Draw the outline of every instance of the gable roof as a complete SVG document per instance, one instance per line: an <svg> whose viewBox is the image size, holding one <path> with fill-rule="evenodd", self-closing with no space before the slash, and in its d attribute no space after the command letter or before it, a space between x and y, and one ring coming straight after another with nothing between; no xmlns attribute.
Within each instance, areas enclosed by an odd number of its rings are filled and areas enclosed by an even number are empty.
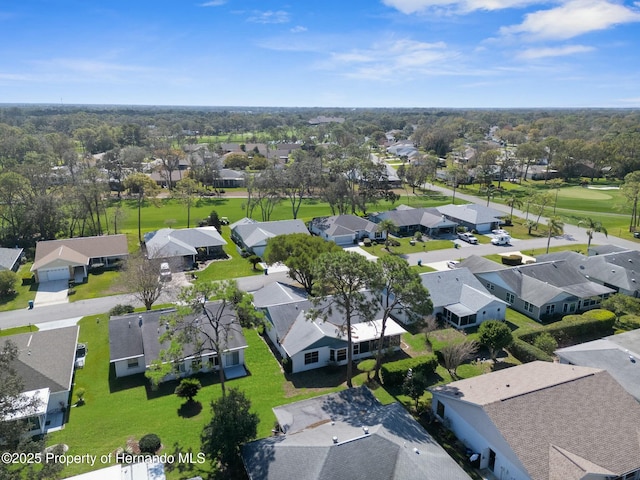
<svg viewBox="0 0 640 480"><path fill-rule="evenodd" d="M327 235L332 237L353 234L360 231L373 232L378 231L378 226L374 223L366 219L353 215L336 215L338 216L322 217L317 217L311 220L311 226L325 232Z"/></svg>
<svg viewBox="0 0 640 480"><path fill-rule="evenodd" d="M52 393L70 390L73 375L77 340L79 329L76 325L62 328L32 332L10 336L4 339L15 343L19 352L14 364L17 373L22 380L25 391L37 390L48 388Z"/></svg>
<svg viewBox="0 0 640 480"><path fill-rule="evenodd" d="M491 223L498 221L500 218L505 216L505 213L482 205L474 204L455 205L451 204L442 206L436 207L441 214L472 224L477 225Z"/></svg>
<svg viewBox="0 0 640 480"><path fill-rule="evenodd" d="M147 367L153 361L159 358L160 351L169 347L169 342L160 343L159 338L166 324L165 317L175 313L177 309L172 308L168 309L112 317L109 321L109 331L110 363L122 360L144 356ZM247 344L242 332L242 328L233 316L224 314L222 322L226 325L225 329L231 332L226 345L226 351L236 350L246 348ZM185 318L186 323L200 321L208 336L215 337L215 333L205 319L201 321L202 315ZM183 345L183 352L184 358L188 358L197 353L194 345ZM206 308L215 309L219 302L209 302ZM215 352L206 349L200 354L210 354Z"/></svg>
<svg viewBox="0 0 640 480"><path fill-rule="evenodd" d="M234 231L237 236L241 238L245 245L250 248L265 244L268 239L279 235L295 233L302 233L309 234L309 233L303 221L298 219L294 220L286 220L266 222L248 222L243 219L230 227Z"/></svg>
<svg viewBox="0 0 640 480"><path fill-rule="evenodd" d="M466 258L461 261L455 268L467 268L474 274L489 272L492 272L498 270L502 270L506 268L503 264L498 263L483 257L473 254Z"/></svg>
<svg viewBox="0 0 640 480"><path fill-rule="evenodd" d="M0 247L0 270L13 270L15 263L19 261L21 257L23 252L23 248L4 248Z"/></svg>
<svg viewBox="0 0 640 480"><path fill-rule="evenodd" d="M166 228L145 234L145 241L149 258L164 258L197 254L197 248L213 247L222 246L227 244L215 227L211 226L201 227L175 230L170 228Z"/></svg>
<svg viewBox="0 0 640 480"><path fill-rule="evenodd" d="M552 479L551 472L566 471L567 459L571 460L582 470L590 473L607 471L620 475L640 468L640 405L607 372L597 369L536 361L432 389L433 394L480 406L534 480ZM581 478L585 475L580 475L566 479Z"/></svg>
<svg viewBox="0 0 640 480"><path fill-rule="evenodd" d="M287 435L268 438L245 444L242 453L246 469L251 479L267 479L295 478L301 480L359 478L371 480L408 480L429 478L443 480L468 480L468 476L409 414L399 403L382 406L364 386L274 408L274 412L281 426L286 429Z"/></svg>
<svg viewBox="0 0 640 480"><path fill-rule="evenodd" d="M380 220L388 219L392 221L399 227L407 227L419 225L429 228L448 228L457 226L456 223L443 217L443 215L435 208L415 208L402 205L393 210L376 214L375 217Z"/></svg>
<svg viewBox="0 0 640 480"><path fill-rule="evenodd" d="M429 292L434 308L450 306L457 304L464 305L474 313L490 303L496 301L506 304L504 301L492 295L486 290L482 284L472 273L468 268L456 268L451 270L424 273L420 275L422 284Z"/></svg>
<svg viewBox="0 0 640 480"><path fill-rule="evenodd" d="M271 306L300 302L307 299L307 294L303 289L290 285L279 282L274 282L266 285L256 291L252 292L253 298L253 303L256 308L265 308Z"/></svg>
<svg viewBox="0 0 640 480"><path fill-rule="evenodd" d="M640 402L640 329L635 330L556 350L555 354L564 361L575 365L603 369L607 371L628 392Z"/></svg>
<svg viewBox="0 0 640 480"><path fill-rule="evenodd" d="M62 245L41 258L33 264L30 270L35 271L46 266L59 265L70 265L75 266L88 265L91 258L64 245Z"/></svg>
<svg viewBox="0 0 640 480"><path fill-rule="evenodd" d="M80 261L81 256L90 258L111 257L120 257L128 255L128 248L126 235L122 234L110 235L87 237L79 237L64 239L44 241L37 242L34 263L31 271L41 267L46 264L43 259L57 250L65 246L65 250L77 252L76 261ZM66 253L63 255L72 255Z"/></svg>
<svg viewBox="0 0 640 480"><path fill-rule="evenodd" d="M321 319L312 320L308 318L308 311L312 308L321 310L325 304L315 306L308 300L298 302L278 305L267 306L267 315L276 331L277 338L286 352L291 356L311 348L330 347L341 348L346 345L346 334L343 330L344 317L335 307L325 322ZM383 309L379 307L373 318L377 320L366 322L357 317L352 318L352 327L359 342L379 338ZM405 333L404 329L392 319L388 317L386 326L385 335L390 336Z"/></svg>

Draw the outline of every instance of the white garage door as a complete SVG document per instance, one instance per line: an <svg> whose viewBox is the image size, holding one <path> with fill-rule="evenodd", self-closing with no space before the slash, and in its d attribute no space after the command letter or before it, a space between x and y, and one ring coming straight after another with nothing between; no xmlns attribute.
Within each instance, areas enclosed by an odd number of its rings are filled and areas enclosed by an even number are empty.
<svg viewBox="0 0 640 480"><path fill-rule="evenodd" d="M64 267L60 268L51 269L43 270L39 270L39 281L41 282L48 281L69 279L69 271L68 267Z"/></svg>

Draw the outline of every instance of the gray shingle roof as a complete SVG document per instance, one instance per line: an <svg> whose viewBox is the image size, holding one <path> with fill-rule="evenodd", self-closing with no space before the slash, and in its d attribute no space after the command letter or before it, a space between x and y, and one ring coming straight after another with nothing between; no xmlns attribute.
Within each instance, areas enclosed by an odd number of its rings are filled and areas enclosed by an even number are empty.
<svg viewBox="0 0 640 480"><path fill-rule="evenodd" d="M263 244L269 239L278 235L297 233L302 233L309 234L304 222L300 220L283 220L281 221L246 223L240 224L237 221L232 228L236 235L240 237L246 246L250 248Z"/></svg>
<svg viewBox="0 0 640 480"><path fill-rule="evenodd" d="M441 213L455 219L477 225L495 222L500 218L505 216L505 213L482 205L474 204L466 204L462 205L445 205L436 208Z"/></svg>
<svg viewBox="0 0 640 480"><path fill-rule="evenodd" d="M271 306L298 302L306 300L307 296L306 292L303 289L279 282L274 282L266 285L258 290L252 292L254 306L258 308L265 308Z"/></svg>
<svg viewBox="0 0 640 480"><path fill-rule="evenodd" d="M29 391L48 387L52 393L69 390L71 386L71 382L73 375L76 347L79 329L77 326L56 329L39 331L6 337L2 344L9 340L18 346L19 353L14 365L18 374L22 379L25 391Z"/></svg>
<svg viewBox="0 0 640 480"><path fill-rule="evenodd" d="M338 216L322 217L316 217L311 221L311 225L319 230L323 231L330 236L334 236L352 234L359 231L375 232L378 228L376 224L363 218L353 215L336 215Z"/></svg>
<svg viewBox="0 0 640 480"><path fill-rule="evenodd" d="M176 309L165 309L121 316L110 318L109 325L110 362L144 355L147 365L159 358L160 351L169 347L168 342L160 343L159 338L165 327L166 321L165 317L175 313ZM242 329L235 319L229 315L223 316L223 322L231 332L226 345L228 350L234 350L248 347L246 341L242 333ZM215 337L215 331L207 324L202 315L185 318L186 323L194 321L198 318L209 336ZM185 359L193 355L196 348L192 345L185 345L183 352ZM214 311L220 303L211 301L206 307ZM214 353L209 348L199 353Z"/></svg>
<svg viewBox="0 0 640 480"><path fill-rule="evenodd" d="M498 270L502 270L508 268L501 264L477 255L471 255L460 262L457 267L460 268L468 268L471 272L475 274L495 271Z"/></svg>
<svg viewBox="0 0 640 480"><path fill-rule="evenodd" d="M450 270L424 273L420 275L423 284L429 292L434 308L442 307L460 303L470 309L475 313L483 306L493 301L497 301L504 302L491 294L486 290L481 282L466 268L458 268Z"/></svg>
<svg viewBox="0 0 640 480"><path fill-rule="evenodd" d="M399 208L385 212L380 213L375 216L380 220L388 219L392 221L399 227L408 227L420 225L429 228L445 228L456 227L456 223L445 218L434 208Z"/></svg>
<svg viewBox="0 0 640 480"><path fill-rule="evenodd" d="M177 256L193 255L197 254L197 248L215 247L227 245L227 243L214 227L199 227L195 228L173 230L170 228L165 228L145 234L145 241L148 253L150 258L167 258Z"/></svg>
<svg viewBox="0 0 640 480"><path fill-rule="evenodd" d="M249 443L243 447L243 460L251 480L293 478L300 480L366 479L371 480L410 480L427 478L441 480L465 480L469 477L398 403L382 406L366 388L360 387L295 403L273 409L280 424L289 426L287 435L269 438ZM334 444L332 436L338 436L338 443ZM362 429L368 426L368 435Z"/></svg>
<svg viewBox="0 0 640 480"><path fill-rule="evenodd" d="M19 260L22 255L23 249L21 248L0 248L0 270L12 270L14 266Z"/></svg>
<svg viewBox="0 0 640 480"><path fill-rule="evenodd" d="M438 387L434 391L481 407L522 463L533 480L546 480L558 477L558 472L565 471L567 457L571 459L587 472L591 469L606 470L618 475L640 468L640 442L638 436L640 421L640 405L604 370L542 362L533 362L504 370Z"/></svg>
<svg viewBox="0 0 640 480"><path fill-rule="evenodd" d="M564 361L576 365L602 369L607 371L633 396L640 402L640 329L560 349L554 353Z"/></svg>

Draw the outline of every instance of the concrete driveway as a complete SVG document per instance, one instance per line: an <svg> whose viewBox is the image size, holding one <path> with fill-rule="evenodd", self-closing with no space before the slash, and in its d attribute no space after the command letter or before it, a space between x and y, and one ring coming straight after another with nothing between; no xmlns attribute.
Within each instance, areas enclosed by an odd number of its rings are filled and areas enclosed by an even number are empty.
<svg viewBox="0 0 640 480"><path fill-rule="evenodd" d="M38 285L38 288L34 302L34 307L36 308L44 306L68 303L68 280L57 280L53 281L43 282Z"/></svg>

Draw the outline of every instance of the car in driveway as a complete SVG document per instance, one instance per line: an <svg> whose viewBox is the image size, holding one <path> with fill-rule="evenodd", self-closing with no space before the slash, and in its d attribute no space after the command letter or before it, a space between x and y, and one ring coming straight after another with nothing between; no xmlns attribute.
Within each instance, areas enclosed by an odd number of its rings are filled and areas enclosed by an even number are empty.
<svg viewBox="0 0 640 480"><path fill-rule="evenodd" d="M471 244L478 244L478 241L476 237L472 234L468 232L462 232L458 233L458 238L462 240Z"/></svg>
<svg viewBox="0 0 640 480"><path fill-rule="evenodd" d="M85 364L85 361L88 350L87 345L83 343L78 343L76 348L75 363L75 367L78 368L83 368Z"/></svg>
<svg viewBox="0 0 640 480"><path fill-rule="evenodd" d="M172 279L172 275L169 263L165 262L162 262L160 266L160 279L163 281L169 281Z"/></svg>
<svg viewBox="0 0 640 480"><path fill-rule="evenodd" d="M454 260L450 260L452 261L448 261L447 264L446 264L449 269L453 269L457 268L457 265L461 262Z"/></svg>

